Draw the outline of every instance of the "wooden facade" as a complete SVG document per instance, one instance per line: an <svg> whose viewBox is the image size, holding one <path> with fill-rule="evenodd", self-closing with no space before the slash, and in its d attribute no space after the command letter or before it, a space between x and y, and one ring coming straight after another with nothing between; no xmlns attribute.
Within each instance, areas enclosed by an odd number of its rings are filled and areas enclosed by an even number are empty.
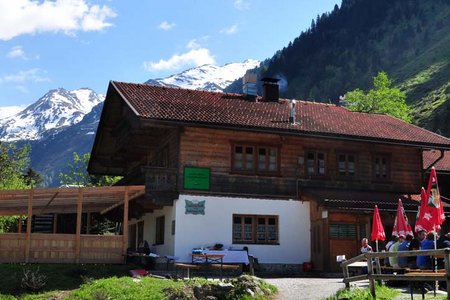
<svg viewBox="0 0 450 300"><path fill-rule="evenodd" d="M323 208L320 200L302 194L305 189L333 189L363 191L376 193L383 192L395 194L413 194L418 192L423 181L421 150L413 147L332 139L304 137L219 129L187 127L181 128L175 127L170 130L164 127L165 134L163 139L157 142L158 146L155 151L146 155L145 165L141 165L141 170L145 173L147 196L158 204L170 204L172 199L176 199L176 193L196 193L216 195L242 195L254 197L269 197L283 199L292 199L311 202L311 246L312 260L316 270L339 270L339 266L336 262L336 256L344 254L349 257L359 254L360 240L370 234L371 210L346 212L338 209L329 210L326 218L322 217ZM232 146L237 143L243 143L255 145L270 145L279 148L279 173L274 176L266 175L244 174L232 171ZM210 168L210 189L206 191L194 191L183 188L184 167ZM326 176L307 176L305 157L308 150L322 150L326 155ZM343 178L338 174L337 157L339 153L353 153L356 158L356 175L352 178ZM373 175L374 157L381 152L390 158L390 178L385 181L376 180ZM329 224L353 224L356 228L356 234L350 238L329 238Z"/></svg>

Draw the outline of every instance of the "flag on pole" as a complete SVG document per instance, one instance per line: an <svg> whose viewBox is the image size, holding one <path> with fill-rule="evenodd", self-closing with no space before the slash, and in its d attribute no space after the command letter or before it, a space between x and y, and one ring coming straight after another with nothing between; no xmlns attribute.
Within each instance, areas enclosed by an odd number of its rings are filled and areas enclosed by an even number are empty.
<svg viewBox="0 0 450 300"><path fill-rule="evenodd" d="M427 204L422 203L421 206L419 220L419 226L420 226L427 231L430 231L439 229L441 224L445 221L445 217L438 186L438 182L435 168L432 167L430 175L427 189L424 202Z"/></svg>

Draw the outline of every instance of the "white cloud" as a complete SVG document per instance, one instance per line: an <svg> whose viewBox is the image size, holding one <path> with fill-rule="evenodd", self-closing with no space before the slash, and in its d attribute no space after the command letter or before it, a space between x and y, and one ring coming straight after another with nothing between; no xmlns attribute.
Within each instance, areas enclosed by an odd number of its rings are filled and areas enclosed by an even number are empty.
<svg viewBox="0 0 450 300"><path fill-rule="evenodd" d="M14 74L10 74L4 75L0 77L0 83L8 83L12 82L17 83L30 82L28 81L35 82L49 82L50 80L49 78L45 76L46 71L42 70L38 68L33 68L35 69L23 70L18 72Z"/></svg>
<svg viewBox="0 0 450 300"><path fill-rule="evenodd" d="M189 49L197 49L201 48L201 45L199 44L197 39L193 39L189 41L186 47Z"/></svg>
<svg viewBox="0 0 450 300"><path fill-rule="evenodd" d="M26 105L22 105L20 106L8 106L0 107L0 119L6 118L7 117L12 116L20 112L26 108L28 106Z"/></svg>
<svg viewBox="0 0 450 300"><path fill-rule="evenodd" d="M206 64L215 64L215 60L214 57L207 48L199 48L193 49L185 53L181 54L176 54L166 60L161 59L157 62L144 62L144 68L149 71L177 70L184 67L193 66L198 66Z"/></svg>
<svg viewBox="0 0 450 300"><path fill-rule="evenodd" d="M34 34L44 32L63 32L66 34L73 34L78 31L97 31L113 25L107 20L116 16L116 13L107 6L91 5L87 4L85 0L60 0L52 1L46 0L42 1L24 0L0 0L0 40L8 40L24 34Z"/></svg>
<svg viewBox="0 0 450 300"><path fill-rule="evenodd" d="M16 47L12 47L10 51L8 52L7 57L12 59L17 58L27 59L25 55L25 53L22 47L23 46L14 46Z"/></svg>
<svg viewBox="0 0 450 300"><path fill-rule="evenodd" d="M164 21L158 25L158 28L163 30L167 31L171 29L177 25L174 23L170 23L166 21Z"/></svg>
<svg viewBox="0 0 450 300"><path fill-rule="evenodd" d="M234 0L233 4L236 9L241 10L245 10L249 9L250 5L250 3L248 1L244 0Z"/></svg>
<svg viewBox="0 0 450 300"><path fill-rule="evenodd" d="M223 29L219 32L224 34L231 35L237 33L239 29L237 24L234 24L231 26Z"/></svg>

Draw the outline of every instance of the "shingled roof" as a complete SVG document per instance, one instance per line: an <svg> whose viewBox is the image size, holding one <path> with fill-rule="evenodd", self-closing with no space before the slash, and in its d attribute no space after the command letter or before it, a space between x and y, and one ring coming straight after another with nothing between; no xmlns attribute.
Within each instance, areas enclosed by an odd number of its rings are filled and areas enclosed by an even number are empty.
<svg viewBox="0 0 450 300"><path fill-rule="evenodd" d="M450 173L450 151L444 151L444 156L440 159L433 165L436 169L437 171L446 172ZM439 158L441 154L440 151L431 150L429 151L424 151L423 154L423 167L424 169L429 167Z"/></svg>
<svg viewBox="0 0 450 300"><path fill-rule="evenodd" d="M139 117L153 121L159 121L225 128L237 128L249 130L341 138L371 141L375 140L390 143L397 143L439 148L450 149L450 140L434 133L386 115L361 113L353 112L345 108L330 104L316 103L304 101L298 101L296 107L296 124L289 123L289 108L286 103L278 102L265 102L259 97L252 101L246 99L244 95L238 94L220 93L150 85L111 81L111 85L115 88L130 107Z"/></svg>

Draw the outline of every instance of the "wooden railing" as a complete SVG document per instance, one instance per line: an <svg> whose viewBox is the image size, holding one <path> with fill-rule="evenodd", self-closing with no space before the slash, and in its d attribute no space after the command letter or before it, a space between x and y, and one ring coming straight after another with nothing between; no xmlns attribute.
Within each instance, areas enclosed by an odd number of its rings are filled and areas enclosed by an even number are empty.
<svg viewBox="0 0 450 300"><path fill-rule="evenodd" d="M0 263L25 263L29 257L28 262L39 263L123 263L124 259L122 255L123 236L119 235L81 235L79 252L77 251L76 242L76 235L72 234L50 234L32 233L30 236L30 247L26 247L27 242L25 233L2 233L0 236ZM26 253L29 248L28 256Z"/></svg>
<svg viewBox="0 0 450 300"><path fill-rule="evenodd" d="M382 280L405 281L446 281L448 298L450 299L450 248L434 250L403 251L393 252L380 252L366 253L352 258L341 263L344 277L343 281L348 289L351 282L369 279L369 283L370 291L375 300L376 296L375 289L375 280ZM374 262L378 262L382 259L389 257L410 257L413 256L430 256L436 258L443 258L445 263L445 268L444 272L437 272L438 269L421 272L414 272L402 274L383 274L380 272L380 268L377 267L378 271L375 273ZM350 276L349 271L349 265L356 262L359 262L367 260L367 274L354 276Z"/></svg>

